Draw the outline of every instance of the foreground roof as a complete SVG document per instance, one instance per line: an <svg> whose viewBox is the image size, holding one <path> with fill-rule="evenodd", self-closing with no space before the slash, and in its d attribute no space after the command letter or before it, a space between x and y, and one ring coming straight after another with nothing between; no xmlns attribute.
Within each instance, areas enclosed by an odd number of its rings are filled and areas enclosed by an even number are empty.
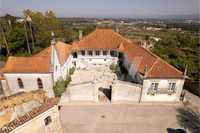
<svg viewBox="0 0 200 133"><path fill-rule="evenodd" d="M17 106L21 105L24 103L26 103L32 100L36 100L40 102L42 104L38 106L27 112L26 112L20 116L18 116L12 120L11 119L12 118L11 115L9 120L7 117L6 120L4 119L5 124L4 122L3 126L0 128L0 132L3 133L8 133L32 119L37 116L48 110L58 103L58 99L56 98L48 98L45 96L45 92L40 90L37 90L37 91L18 93L14 95L0 99L1 106L0 109L2 111L6 110L9 108L13 108ZM9 111L3 115L9 116L5 115L8 114L10 113Z"/></svg>

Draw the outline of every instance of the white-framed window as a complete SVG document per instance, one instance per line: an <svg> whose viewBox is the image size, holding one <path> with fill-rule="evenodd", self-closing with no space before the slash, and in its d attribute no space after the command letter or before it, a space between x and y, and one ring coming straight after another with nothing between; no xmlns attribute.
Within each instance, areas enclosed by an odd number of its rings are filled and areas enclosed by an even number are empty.
<svg viewBox="0 0 200 133"><path fill-rule="evenodd" d="M44 119L45 126L49 125L52 121L51 116L49 116Z"/></svg>
<svg viewBox="0 0 200 133"><path fill-rule="evenodd" d="M172 82L169 83L169 89L168 87L169 91L169 92L173 93L176 92L176 83Z"/></svg>
<svg viewBox="0 0 200 133"><path fill-rule="evenodd" d="M98 57L100 55L100 51L95 51L95 53Z"/></svg>
<svg viewBox="0 0 200 133"><path fill-rule="evenodd" d="M152 84L151 82L151 89L157 91L158 89L158 83L157 82L153 82Z"/></svg>
<svg viewBox="0 0 200 133"><path fill-rule="evenodd" d="M103 54L105 57L108 53L108 51L103 51Z"/></svg>
<svg viewBox="0 0 200 133"><path fill-rule="evenodd" d="M19 88L22 89L24 88L24 85L21 78L18 78L17 80Z"/></svg>
<svg viewBox="0 0 200 133"><path fill-rule="evenodd" d="M84 56L85 56L85 51L83 50L81 50L81 55Z"/></svg>
<svg viewBox="0 0 200 133"><path fill-rule="evenodd" d="M39 77L37 80L38 87L39 89L43 89L43 84L41 79Z"/></svg>
<svg viewBox="0 0 200 133"><path fill-rule="evenodd" d="M158 87L159 83L155 82L152 82L150 87L148 91L148 94L153 95L155 95L158 89Z"/></svg>
<svg viewBox="0 0 200 133"><path fill-rule="evenodd" d="M89 57L90 56L94 55L93 54L93 53L90 49L88 52Z"/></svg>

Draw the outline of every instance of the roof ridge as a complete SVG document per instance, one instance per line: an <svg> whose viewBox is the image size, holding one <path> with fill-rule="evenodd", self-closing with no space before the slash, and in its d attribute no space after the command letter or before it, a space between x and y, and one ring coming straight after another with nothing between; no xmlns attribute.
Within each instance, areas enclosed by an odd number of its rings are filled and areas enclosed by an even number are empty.
<svg viewBox="0 0 200 133"><path fill-rule="evenodd" d="M155 65L158 61L158 58L156 58L156 59L148 71L145 76L149 75L149 74L152 70Z"/></svg>
<svg viewBox="0 0 200 133"><path fill-rule="evenodd" d="M182 72L175 67L170 64L166 61L157 55L150 51L142 47L137 45L139 47L140 47L150 54L156 58L156 62L158 59L160 60L172 68L178 72L182 74ZM152 64L152 66L153 66L153 65Z"/></svg>

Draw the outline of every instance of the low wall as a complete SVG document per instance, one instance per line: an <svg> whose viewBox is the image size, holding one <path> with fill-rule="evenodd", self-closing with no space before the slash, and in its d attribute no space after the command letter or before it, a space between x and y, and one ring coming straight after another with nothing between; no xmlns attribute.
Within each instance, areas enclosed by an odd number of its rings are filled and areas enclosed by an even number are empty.
<svg viewBox="0 0 200 133"><path fill-rule="evenodd" d="M137 84L133 84L128 82L118 81L114 84L116 85L113 85L112 92L112 97L111 99L113 102L118 101L123 101L138 102L139 100L140 93L141 89L141 86Z"/></svg>
<svg viewBox="0 0 200 133"><path fill-rule="evenodd" d="M95 101L96 95L94 87L95 88L92 84L83 84L81 85L70 86L68 89L69 93L69 100L72 101Z"/></svg>

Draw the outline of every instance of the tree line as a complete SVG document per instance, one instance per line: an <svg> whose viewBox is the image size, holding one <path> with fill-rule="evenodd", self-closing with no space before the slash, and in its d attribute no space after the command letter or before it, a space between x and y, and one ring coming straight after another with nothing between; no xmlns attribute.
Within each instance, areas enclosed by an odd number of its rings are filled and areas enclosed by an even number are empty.
<svg viewBox="0 0 200 133"><path fill-rule="evenodd" d="M95 28L96 27L87 25L87 26L77 28L69 24L66 24L59 20L52 11L48 11L43 13L41 12L34 12L30 10L26 10L23 12L24 16L23 18L12 16L8 14L0 18L0 56L1 54L0 60L6 60L6 59L9 55L20 56L29 56L41 50L50 45L51 36L51 32L53 31L57 40L59 40L63 41L67 43L71 43L73 40L77 40L78 38L78 30L82 30L84 35L87 34L95 29Z"/></svg>

